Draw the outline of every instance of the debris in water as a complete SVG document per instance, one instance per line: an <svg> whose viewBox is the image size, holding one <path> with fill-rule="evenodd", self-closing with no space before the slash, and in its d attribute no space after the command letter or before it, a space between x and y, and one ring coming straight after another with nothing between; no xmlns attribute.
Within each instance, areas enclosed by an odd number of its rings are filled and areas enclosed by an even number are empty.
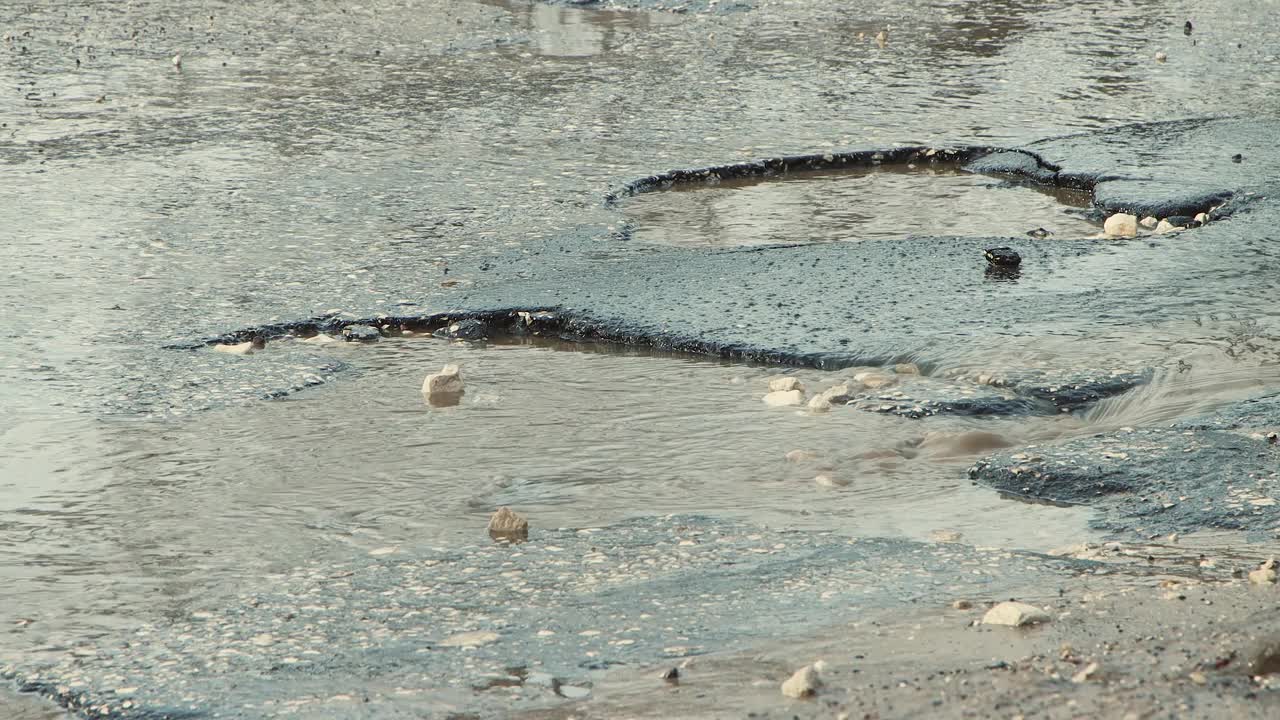
<svg viewBox="0 0 1280 720"><path fill-rule="evenodd" d="M1191 21L1187 20L1184 25L1183 31L1185 36L1190 36L1194 30L1193 25Z"/></svg>

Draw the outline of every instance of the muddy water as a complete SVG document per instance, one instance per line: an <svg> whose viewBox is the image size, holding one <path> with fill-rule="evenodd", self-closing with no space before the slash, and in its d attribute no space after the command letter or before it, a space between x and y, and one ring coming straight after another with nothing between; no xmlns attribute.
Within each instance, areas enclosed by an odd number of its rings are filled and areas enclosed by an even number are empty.
<svg viewBox="0 0 1280 720"><path fill-rule="evenodd" d="M929 350L937 374L1033 367L1067 357L1080 366L1120 366L1134 356L1161 359L1152 385L1077 417L909 420L848 410L817 416L766 408L759 399L771 370L581 347L462 347L422 338L312 351L298 373L335 358L351 367L328 384L276 402L184 406L189 388L232 376L250 399L275 388L263 378L283 344L257 356L180 367L164 343L343 308L358 314L448 306L453 290L486 277L443 272L450 263L585 235L594 259L633 253L611 233L628 221L601 206L607 188L657 171L789 153L901 143L1017 143L1125 122L1221 113L1274 114L1279 76L1274 18L1267 3L1152 4L1006 2L839 6L810 1L711 13L606 12L522 2L332 3L54 2L0 6L0 70L1 228L0 328L6 341L0 365L0 578L0 650L7 659L60 651L86 637L115 637L138 622L263 583L263 575L354 544L370 547L428 535L447 545L473 536L495 504L516 504L542 526L603 524L638 512L690 511L741 516L760 523L928 539L941 529L975 543L1042 549L1087 538L1085 510L1016 504L969 485L962 469L991 444L1042 442L1117 426L1165 422L1276 385L1274 347L1227 312L1242 304L1265 323L1272 277L1229 277L1181 290L1198 304L1184 316L1101 322L1093 339L1018 336L998 353L957 344ZM1068 238L1089 232L1073 201L975 176L878 173L707 188L637 198L625 208L642 241L713 246L883 238L896 231L1017 236L1041 226ZM450 360L462 362L472 389L459 408L429 409L416 391L423 374ZM175 397L170 417L151 415L152 400ZM1181 18L1201 13L1193 38L1181 35ZM798 373L813 388L835 382L829 374ZM813 461L786 463L790 449L812 450ZM819 473L848 484L821 487ZM886 47L870 39L891 26Z"/></svg>
<svg viewBox="0 0 1280 720"><path fill-rule="evenodd" d="M636 223L634 237L642 242L696 246L782 244L905 238L912 235L1007 236L1024 239L1029 231L1068 238L1095 235L1102 228L1085 217L1091 199L1087 193L1013 184L951 168L918 168L914 166L884 166L865 171L798 173L779 178L721 181L710 187L704 184L674 186L670 191L641 194L622 203L623 212Z"/></svg>

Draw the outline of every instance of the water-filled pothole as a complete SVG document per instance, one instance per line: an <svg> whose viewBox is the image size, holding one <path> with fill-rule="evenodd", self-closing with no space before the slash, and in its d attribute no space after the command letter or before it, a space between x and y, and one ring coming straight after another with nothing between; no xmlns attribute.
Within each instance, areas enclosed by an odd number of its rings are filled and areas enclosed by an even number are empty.
<svg viewBox="0 0 1280 720"><path fill-rule="evenodd" d="M642 193L621 202L622 211L636 223L634 237L648 243L693 246L725 246L856 241L926 236L1026 237L1029 232L1047 231L1056 237L1084 237L1098 233L1102 225L1089 218L1090 194L1086 191L1011 182L967 172L953 165L888 164L844 170L818 171L697 183L676 183L665 191Z"/></svg>

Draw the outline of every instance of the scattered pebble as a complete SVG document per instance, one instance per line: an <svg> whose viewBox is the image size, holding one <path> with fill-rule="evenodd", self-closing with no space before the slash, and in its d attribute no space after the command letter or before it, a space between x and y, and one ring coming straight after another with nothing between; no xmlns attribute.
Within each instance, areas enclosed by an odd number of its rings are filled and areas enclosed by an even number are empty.
<svg viewBox="0 0 1280 720"><path fill-rule="evenodd" d="M799 449L795 449L790 451L784 456L787 461L793 463L808 462L817 459L817 454L810 451Z"/></svg>
<svg viewBox="0 0 1280 720"><path fill-rule="evenodd" d="M477 647L493 643L500 639L500 634L490 631L474 631L472 632L466 632L453 635L441 641L439 645L443 647Z"/></svg>
<svg viewBox="0 0 1280 720"><path fill-rule="evenodd" d="M424 381L422 388L423 393L430 396L437 395L461 395L465 389L459 366L455 364L447 364L439 372L428 375Z"/></svg>
<svg viewBox="0 0 1280 720"><path fill-rule="evenodd" d="M1165 62L1169 59L1166 53L1161 51L1155 54L1155 60L1158 62Z"/></svg>
<svg viewBox="0 0 1280 720"><path fill-rule="evenodd" d="M896 378L885 373L872 371L867 371L858 373L854 376L854 380L862 384L869 389L879 389L892 386L897 383Z"/></svg>
<svg viewBox="0 0 1280 720"><path fill-rule="evenodd" d="M930 537L932 541L942 543L957 543L962 540L963 534L954 530L935 530L930 533Z"/></svg>
<svg viewBox="0 0 1280 720"><path fill-rule="evenodd" d="M853 396L853 392L847 383L843 383L827 389L810 399L808 405L809 409L819 413L827 410L834 404L847 404Z"/></svg>
<svg viewBox="0 0 1280 720"><path fill-rule="evenodd" d="M528 534L529 525L527 519L506 507L500 507L491 517L488 524L488 530L491 536L512 537L526 538Z"/></svg>
<svg viewBox="0 0 1280 720"><path fill-rule="evenodd" d="M1099 673L1100 665L1097 661L1090 663L1084 668L1073 675L1072 682L1078 684L1086 682Z"/></svg>
<svg viewBox="0 0 1280 720"><path fill-rule="evenodd" d="M1194 220L1197 224L1203 225L1208 223L1210 219L1207 213L1202 212L1195 215Z"/></svg>
<svg viewBox="0 0 1280 720"><path fill-rule="evenodd" d="M814 480L819 486L830 487L843 487L851 484L848 479L836 476L827 473L823 473L816 476Z"/></svg>
<svg viewBox="0 0 1280 720"><path fill-rule="evenodd" d="M1161 219L1158 223L1154 231L1159 234L1174 232L1182 229L1165 219Z"/></svg>
<svg viewBox="0 0 1280 720"><path fill-rule="evenodd" d="M958 610L968 610L972 608L972 604L969 600L963 599L957 599L952 604L952 608Z"/></svg>
<svg viewBox="0 0 1280 720"><path fill-rule="evenodd" d="M1156 217L1149 216L1142 218L1138 223L1143 227L1148 229L1152 229L1156 227L1159 221Z"/></svg>
<svg viewBox="0 0 1280 720"><path fill-rule="evenodd" d="M1125 213L1116 213L1107 218L1104 223L1104 232L1109 237L1134 237L1137 233L1137 217L1133 215Z"/></svg>
<svg viewBox="0 0 1280 720"><path fill-rule="evenodd" d="M255 348L253 341L246 341L246 342L234 344L219 344L214 346L213 350L217 352L235 355L248 355L253 354Z"/></svg>
<svg viewBox="0 0 1280 720"><path fill-rule="evenodd" d="M802 382L798 379L792 376L777 376L769 379L769 390L772 392L786 392L795 390L803 392L805 388Z"/></svg>
<svg viewBox="0 0 1280 720"><path fill-rule="evenodd" d="M763 402L772 407L801 406L804 402L804 397L802 392L798 390L790 390L788 391L779 391L771 392L763 396Z"/></svg>
<svg viewBox="0 0 1280 720"><path fill-rule="evenodd" d="M680 673L678 668L672 667L661 673L660 678L661 679L668 682L674 682L679 680Z"/></svg>
<svg viewBox="0 0 1280 720"><path fill-rule="evenodd" d="M1001 625L1017 627L1021 626L1048 622L1051 618L1049 614L1042 609L1029 604L1013 601L1006 601L998 604L987 611L982 620L982 624L993 625Z"/></svg>
<svg viewBox="0 0 1280 720"><path fill-rule="evenodd" d="M799 699L814 695L822 683L819 673L811 664L799 669L781 685L781 692L786 697Z"/></svg>
<svg viewBox="0 0 1280 720"><path fill-rule="evenodd" d="M919 366L915 363L908 362L895 364L893 368L894 372L901 375L920 375L921 373Z"/></svg>
<svg viewBox="0 0 1280 720"><path fill-rule="evenodd" d="M342 331L342 335L344 339L350 342L357 342L370 343L379 341L382 337L381 333L378 329L368 325L358 324L345 326Z"/></svg>
<svg viewBox="0 0 1280 720"><path fill-rule="evenodd" d="M1248 572L1248 578L1251 583L1259 585L1273 584L1277 583L1277 562L1273 557L1260 565L1258 569Z"/></svg>
<svg viewBox="0 0 1280 720"><path fill-rule="evenodd" d="M303 342L314 344L325 344L337 342L332 336L322 333L309 338L304 339Z"/></svg>

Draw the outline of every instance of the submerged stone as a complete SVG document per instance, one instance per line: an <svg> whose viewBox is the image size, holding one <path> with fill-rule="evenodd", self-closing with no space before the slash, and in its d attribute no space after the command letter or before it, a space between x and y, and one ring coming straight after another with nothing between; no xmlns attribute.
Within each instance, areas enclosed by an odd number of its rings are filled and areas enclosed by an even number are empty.
<svg viewBox="0 0 1280 720"><path fill-rule="evenodd" d="M1100 509L1093 525L1112 530L1141 528L1143 532L1182 532L1208 528L1261 529L1273 527L1280 519L1280 489L1258 479L1275 477L1280 458L1277 446L1230 431L1155 428L1090 435L1057 444L998 454L980 461L969 469L970 478L1011 495L1053 503L1086 504Z"/></svg>

